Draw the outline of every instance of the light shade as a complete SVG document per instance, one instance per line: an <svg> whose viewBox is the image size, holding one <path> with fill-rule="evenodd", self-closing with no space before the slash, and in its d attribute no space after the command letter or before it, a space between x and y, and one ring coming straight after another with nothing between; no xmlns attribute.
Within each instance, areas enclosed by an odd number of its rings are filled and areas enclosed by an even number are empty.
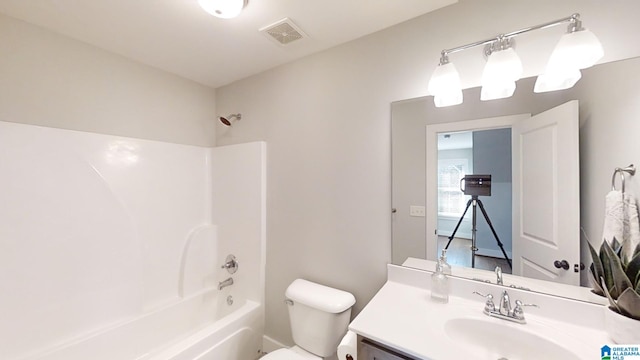
<svg viewBox="0 0 640 360"><path fill-rule="evenodd" d="M482 82L483 86L493 83L499 82L516 81L522 76L523 70L522 62L512 47L492 52L489 56L482 75Z"/></svg>
<svg viewBox="0 0 640 360"><path fill-rule="evenodd" d="M563 90L573 87L581 77L581 71L577 69L567 69L567 70L554 73L552 72L546 72L538 76L534 88L534 93L539 93L552 91Z"/></svg>
<svg viewBox="0 0 640 360"><path fill-rule="evenodd" d="M598 39L593 33L585 29L567 33L563 35L555 47L550 57L544 73L537 78L534 90L536 93L568 89L574 86L581 77L580 69L591 67L604 55L603 49Z"/></svg>
<svg viewBox="0 0 640 360"><path fill-rule="evenodd" d="M436 107L440 107L456 105L462 103L463 97L459 75L453 63L446 62L448 63L438 65L434 71L428 85L428 92L434 96L434 103Z"/></svg>
<svg viewBox="0 0 640 360"><path fill-rule="evenodd" d="M205 11L214 16L227 19L237 17L242 11L245 5L245 0L198 0L199 4Z"/></svg>
<svg viewBox="0 0 640 360"><path fill-rule="evenodd" d="M593 66L604 54L602 46L597 37L588 30L584 29L582 30L564 34L556 45L547 65L547 71L559 71L569 69L583 69Z"/></svg>
<svg viewBox="0 0 640 360"><path fill-rule="evenodd" d="M485 101L509 97L513 95L516 86L515 82L522 76L523 70L522 62L512 47L506 49L495 51L490 54L484 69L482 77L482 81L481 100Z"/></svg>
<svg viewBox="0 0 640 360"><path fill-rule="evenodd" d="M486 86L482 86L481 93L481 100L484 101L499 99L510 97L514 94L516 86L515 81L503 81L503 82Z"/></svg>

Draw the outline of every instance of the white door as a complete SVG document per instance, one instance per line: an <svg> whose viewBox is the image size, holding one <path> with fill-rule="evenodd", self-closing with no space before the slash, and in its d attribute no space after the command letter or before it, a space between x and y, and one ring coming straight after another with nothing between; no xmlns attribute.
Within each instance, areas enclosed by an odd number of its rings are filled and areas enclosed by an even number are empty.
<svg viewBox="0 0 640 360"><path fill-rule="evenodd" d="M574 100L514 124L512 133L513 153L513 273L519 275L573 285L579 285L580 280L579 221L579 138L578 101Z"/></svg>

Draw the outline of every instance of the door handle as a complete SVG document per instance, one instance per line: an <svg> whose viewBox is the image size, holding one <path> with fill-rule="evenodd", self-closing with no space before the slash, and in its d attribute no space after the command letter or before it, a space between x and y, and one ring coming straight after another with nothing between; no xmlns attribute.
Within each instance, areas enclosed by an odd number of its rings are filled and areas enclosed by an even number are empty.
<svg viewBox="0 0 640 360"><path fill-rule="evenodd" d="M561 268L565 270L568 270L570 266L568 262L569 261L564 260L558 261L560 260L555 260L554 262L554 266L559 269Z"/></svg>

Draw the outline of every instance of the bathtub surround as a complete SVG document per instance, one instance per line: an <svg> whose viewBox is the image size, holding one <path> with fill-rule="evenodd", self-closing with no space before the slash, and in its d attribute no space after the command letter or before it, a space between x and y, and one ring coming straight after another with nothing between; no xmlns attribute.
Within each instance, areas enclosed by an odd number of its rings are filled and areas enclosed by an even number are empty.
<svg viewBox="0 0 640 360"><path fill-rule="evenodd" d="M232 313L225 299L231 294L235 310L254 303L244 312L251 331L240 336L251 340L255 353L261 346L263 317L265 224L265 144L260 142L224 147L206 148L4 122L0 122L0 245L0 278L6 293L0 299L0 359L132 359L169 344ZM235 254L243 266L233 276L235 284L218 292L216 284L230 276L221 266L229 253Z"/></svg>

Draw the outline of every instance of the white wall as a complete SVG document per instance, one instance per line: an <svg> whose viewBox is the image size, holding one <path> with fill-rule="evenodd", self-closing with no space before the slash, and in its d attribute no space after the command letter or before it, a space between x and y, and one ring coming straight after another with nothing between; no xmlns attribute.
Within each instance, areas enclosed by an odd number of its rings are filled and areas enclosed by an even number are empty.
<svg viewBox="0 0 640 360"><path fill-rule="evenodd" d="M635 34L640 33L640 25L635 18L640 11L640 1L626 0L613 2L601 0L530 1L520 0L467 0L352 42L248 78L218 89L216 95L221 113L242 112L243 120L216 137L220 145L265 139L269 145L268 182L267 336L292 344L285 307L282 301L286 286L295 278L302 277L353 292L357 298L356 312L362 308L385 280L385 264L391 260L390 182L390 102L426 95L426 85L442 49L464 44L528 26L545 22L580 12L585 26L595 32L604 44L606 55L602 62L640 55L640 42L635 41ZM525 61L525 77L540 73L562 29L549 29L519 39L518 52ZM462 74L464 87L478 86L483 63L479 49L451 57Z"/></svg>
<svg viewBox="0 0 640 360"><path fill-rule="evenodd" d="M0 120L156 140L195 145L212 146L215 142L215 90L165 72L133 61L12 18L0 14L0 116Z"/></svg>

